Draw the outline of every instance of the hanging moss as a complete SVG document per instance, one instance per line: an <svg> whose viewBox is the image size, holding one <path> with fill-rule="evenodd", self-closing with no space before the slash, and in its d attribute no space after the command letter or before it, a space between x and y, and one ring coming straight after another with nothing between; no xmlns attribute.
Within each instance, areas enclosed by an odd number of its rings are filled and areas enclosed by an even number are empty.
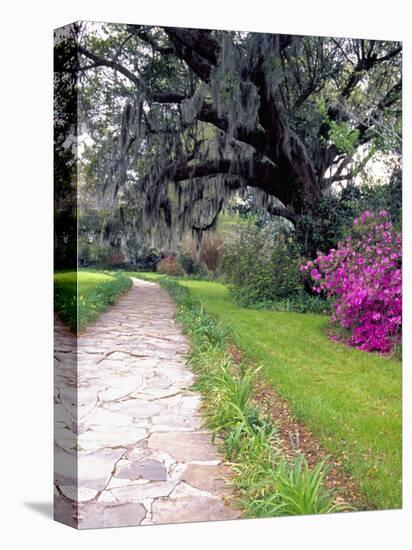
<svg viewBox="0 0 412 550"><path fill-rule="evenodd" d="M165 242L172 246L176 239L180 239L186 230L193 230L196 240L200 243L203 227L211 228L224 204L228 205L235 192L243 192L238 181L234 191L232 176L238 172L239 163L249 160L249 175L253 176L253 157L256 151L250 146L236 141L236 132L239 125L248 130L254 128L258 121L259 99L255 85L243 76L250 71L259 55L270 57L277 47L266 35L250 34L247 39L250 43L247 48L241 46L238 33L216 31L216 39L219 43L218 62L212 71L210 81L197 83L193 93L178 105L164 105L153 102L146 91L151 85L142 78L142 86L137 97L125 100L117 124L118 130L114 127L107 131L100 150L97 177L101 183L102 201L106 204L111 201L114 209L119 203L119 196L124 203L139 204L142 214L143 234L152 247ZM180 162L193 157L193 164L212 158L231 158L231 168L227 174L195 179L191 174L185 182L175 182L174 177ZM206 100L212 102L217 108L218 115L224 116L229 125L224 133L196 119ZM256 208L265 207L269 200L265 193L255 192ZM121 229L125 235L134 234L136 228L132 221L125 219ZM116 224L107 223L104 238L112 231L118 230Z"/></svg>
<svg viewBox="0 0 412 550"><path fill-rule="evenodd" d="M89 78L88 89L80 98L82 122L96 141L94 147L96 161L93 165L93 176L104 210L116 212L123 205L138 208L141 215L138 228L132 216L124 216L122 223L108 223L106 233L121 232L122 243L134 238L138 231L149 246L173 246L186 231L193 231L199 244L203 231L212 228L219 213L231 204L235 194L248 200L256 211L271 210L282 205L300 214L319 204L326 159L330 152L318 138L323 122L319 106L310 95L312 85L325 95L325 111L330 118L340 87L347 85L345 70L353 42L344 43L338 38L340 49L330 39L223 31L174 30L169 28L108 25L110 40L97 35L91 38L83 34L86 45L97 54L107 57L112 63L83 72L79 79ZM225 170L202 177L194 169L210 160L227 162ZM112 67L117 60L134 75L131 83ZM375 53L385 59L385 53L395 46L383 43ZM350 130L354 122L341 108L336 124L343 115ZM271 179L276 170L281 174L281 185ZM186 37L180 44L173 41L173 33ZM333 137L330 128L343 126L329 124L327 139ZM259 186L282 198L283 203L263 190ZM395 81L397 70L395 65L389 79ZM363 118L361 105L356 123ZM190 55L191 41L198 42ZM309 90L309 101L305 103L305 91ZM169 94L178 99L164 99Z"/></svg>

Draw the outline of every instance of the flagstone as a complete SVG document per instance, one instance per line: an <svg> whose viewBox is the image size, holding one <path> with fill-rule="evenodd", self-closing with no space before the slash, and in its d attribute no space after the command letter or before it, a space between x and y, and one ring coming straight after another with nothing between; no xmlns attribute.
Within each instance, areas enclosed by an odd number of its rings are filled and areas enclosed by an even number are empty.
<svg viewBox="0 0 412 550"><path fill-rule="evenodd" d="M97 501L100 502L117 502L116 498L114 496L111 492L111 491L106 488L106 489L101 492L97 498Z"/></svg>
<svg viewBox="0 0 412 550"><path fill-rule="evenodd" d="M149 453L148 458L156 460L158 460L164 463L167 470L170 471L170 468L176 464L176 459L169 454L163 451L157 450L153 451L152 449L146 449Z"/></svg>
<svg viewBox="0 0 412 550"><path fill-rule="evenodd" d="M72 431L72 430L65 426L61 427L60 425L55 426L55 442L61 447L65 449L74 449L77 444L77 434Z"/></svg>
<svg viewBox="0 0 412 550"><path fill-rule="evenodd" d="M118 527L124 527L128 526L139 525L146 514L146 509L142 504L136 503L125 503L115 504L100 502L96 502L88 505L81 505L79 508L79 529Z"/></svg>
<svg viewBox="0 0 412 550"><path fill-rule="evenodd" d="M58 492L55 494L53 506L53 515L55 520L66 524L72 527L78 527L77 505L74 501L67 498L63 496Z"/></svg>
<svg viewBox="0 0 412 550"><path fill-rule="evenodd" d="M85 450L95 450L107 447L126 447L139 441L147 437L147 433L146 429L134 426L110 427L99 426L99 429L90 430L80 435L78 439L80 447Z"/></svg>
<svg viewBox="0 0 412 550"><path fill-rule="evenodd" d="M79 487L86 487L101 490L104 488L110 479L115 465L125 452L124 449L113 449L103 448L92 452L84 453L80 453L78 457L77 469L78 481Z"/></svg>
<svg viewBox="0 0 412 550"><path fill-rule="evenodd" d="M167 481L155 481L144 484L132 484L122 487L116 488L112 488L111 491L118 501L138 502L143 499L152 498L167 497L174 489L178 482L177 480L171 480Z"/></svg>
<svg viewBox="0 0 412 550"><path fill-rule="evenodd" d="M55 440L54 451L54 477L55 482L58 486L63 485L75 485L77 482L77 455L73 450L62 448Z"/></svg>
<svg viewBox="0 0 412 550"><path fill-rule="evenodd" d="M185 496L187 497L172 499L173 498L155 500L152 506L152 521L159 524L170 523L195 522L203 521L224 520L234 519L239 517L239 513L230 508L221 500L217 498L193 496Z"/></svg>
<svg viewBox="0 0 412 550"><path fill-rule="evenodd" d="M86 421L88 425L92 428L96 427L101 426L105 428L109 426L130 426L130 417L124 414L101 407L96 407L88 416Z"/></svg>
<svg viewBox="0 0 412 550"><path fill-rule="evenodd" d="M110 405L110 410L136 419L141 418L151 417L163 412L167 409L167 404L160 402L150 402L141 398L139 399L129 399L125 401L117 402ZM107 408L108 404L104 404L104 408Z"/></svg>
<svg viewBox="0 0 412 550"><path fill-rule="evenodd" d="M180 405L180 409L181 409L186 412L193 411L197 411L200 409L201 401L201 396L199 395L183 395L182 398Z"/></svg>
<svg viewBox="0 0 412 550"><path fill-rule="evenodd" d="M162 462L147 458L127 465L117 469L114 477L133 480L141 479L155 481L166 481L167 477L167 473L164 465Z"/></svg>
<svg viewBox="0 0 412 550"><path fill-rule="evenodd" d="M202 425L202 420L200 415L191 415L189 416L181 414L167 414L163 415L157 415L152 418L152 422L154 425L151 429L151 431L168 431L170 432L176 430L195 430L201 429Z"/></svg>
<svg viewBox="0 0 412 550"><path fill-rule="evenodd" d="M141 386L143 382L143 377L141 376L115 377L113 376L105 380L107 385L106 387L98 392L98 396L99 400L112 401L119 399L128 395L134 392L137 388Z"/></svg>
<svg viewBox="0 0 412 550"><path fill-rule="evenodd" d="M229 492L223 478L229 478L229 471L221 465L215 466L217 465L189 464L181 476L181 480L198 489L216 494L224 494Z"/></svg>
<svg viewBox="0 0 412 550"><path fill-rule="evenodd" d="M79 336L77 343L60 322L56 322L55 410L57 447L55 452L56 514L78 528L89 528L204 520L227 519L239 516L224 500L229 491L222 478L228 474L216 446L211 443L211 436L202 426L200 395L190 389L196 378L186 363L189 348L187 340L174 318L175 308L167 293L156 284L134 280L134 287Z"/></svg>
<svg viewBox="0 0 412 550"><path fill-rule="evenodd" d="M199 432L170 432L166 433L154 433L149 437L148 444L150 448L161 450L166 452L178 460L206 460L216 458L216 448L210 443L210 434Z"/></svg>

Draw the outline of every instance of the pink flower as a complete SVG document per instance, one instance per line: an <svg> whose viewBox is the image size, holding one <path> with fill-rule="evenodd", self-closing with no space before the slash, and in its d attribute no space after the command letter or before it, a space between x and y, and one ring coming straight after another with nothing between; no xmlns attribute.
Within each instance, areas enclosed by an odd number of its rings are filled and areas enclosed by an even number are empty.
<svg viewBox="0 0 412 550"><path fill-rule="evenodd" d="M344 242L339 243L337 249L331 249L327 255L317 254L316 267L309 272L315 284L314 289L319 294L322 288L329 297L333 298L332 322L338 324L347 331L348 335L343 341L364 351L389 352L401 336L402 314L402 274L400 266L402 258L402 242L401 235L395 233L390 222L384 224L376 223L377 217L366 210L362 215L362 233L351 239L347 237ZM306 266L313 267L313 262L308 262ZM360 220L356 219L353 224L358 225Z"/></svg>
<svg viewBox="0 0 412 550"><path fill-rule="evenodd" d="M372 213L368 210L367 210L362 213L361 218L362 223L365 224L365 223L370 216L371 218Z"/></svg>

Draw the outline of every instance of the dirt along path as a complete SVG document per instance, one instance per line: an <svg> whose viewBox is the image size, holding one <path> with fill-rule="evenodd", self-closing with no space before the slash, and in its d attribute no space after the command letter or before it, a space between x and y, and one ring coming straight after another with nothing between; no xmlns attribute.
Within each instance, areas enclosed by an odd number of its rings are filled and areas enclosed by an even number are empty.
<svg viewBox="0 0 412 550"><path fill-rule="evenodd" d="M200 395L190 390L194 376L185 362L189 344L174 320L174 305L165 290L155 283L135 280L133 288L105 313L76 340L62 324L55 321L55 518L80 528L109 527L227 519L235 518L239 514L225 502L229 493L223 479L227 472L215 445L210 442L210 434L201 428Z"/></svg>

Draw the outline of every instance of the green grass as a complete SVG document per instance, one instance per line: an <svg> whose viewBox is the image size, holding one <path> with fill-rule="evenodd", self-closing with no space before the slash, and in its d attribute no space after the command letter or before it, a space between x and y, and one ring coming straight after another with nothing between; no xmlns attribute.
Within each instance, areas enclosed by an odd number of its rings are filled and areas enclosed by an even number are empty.
<svg viewBox="0 0 412 550"><path fill-rule="evenodd" d="M380 509L401 507L402 439L402 367L399 361L360 351L329 340L324 333L329 319L322 315L249 310L240 308L233 303L225 286L215 282L182 280L181 283L189 288L192 295L212 314L218 319L232 327L234 341L246 354L249 361L262 366L261 374L290 405L297 418L304 422L333 456L342 461L343 466L354 479L363 497L365 508ZM160 275L144 273L145 277L152 280L159 280Z"/></svg>
<svg viewBox="0 0 412 550"><path fill-rule="evenodd" d="M81 270L77 272L73 271L59 272L54 274L54 306L57 314L73 331L80 331L98 318L101 313L107 309L109 305L114 304L119 295L124 292L132 286L132 282L130 278L120 272L102 272Z"/></svg>

